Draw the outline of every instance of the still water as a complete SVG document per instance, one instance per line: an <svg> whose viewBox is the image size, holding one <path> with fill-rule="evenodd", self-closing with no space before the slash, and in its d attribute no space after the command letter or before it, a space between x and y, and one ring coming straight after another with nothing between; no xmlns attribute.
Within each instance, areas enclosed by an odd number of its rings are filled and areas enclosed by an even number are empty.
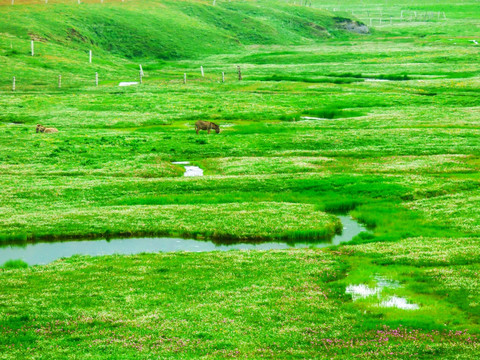
<svg viewBox="0 0 480 360"><path fill-rule="evenodd" d="M218 244L211 241L175 238L139 238L100 240L82 240L59 242L48 242L0 247L0 265L9 260L20 259L31 265L46 264L58 259L72 256L77 254L95 256L118 254L129 254L184 251L191 252L224 251L235 249L246 250L264 250L311 247L318 248L336 245L349 241L361 232L367 229L349 216L339 216L343 225L343 231L341 235L336 235L331 241L322 243L306 243L267 242L255 244L242 243Z"/></svg>
<svg viewBox="0 0 480 360"><path fill-rule="evenodd" d="M185 170L184 175L186 177L194 177L203 176L203 171L200 167L191 165L188 165L191 163L188 161L181 161L177 162L172 162L172 164L180 165L184 165Z"/></svg>

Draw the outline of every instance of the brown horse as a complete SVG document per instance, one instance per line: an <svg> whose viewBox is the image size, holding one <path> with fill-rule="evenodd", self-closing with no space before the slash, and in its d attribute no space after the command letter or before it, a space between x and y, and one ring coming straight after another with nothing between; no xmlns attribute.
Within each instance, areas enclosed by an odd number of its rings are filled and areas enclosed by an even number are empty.
<svg viewBox="0 0 480 360"><path fill-rule="evenodd" d="M200 129L201 130L207 130L209 135L212 128L213 129L214 129L217 134L220 132L220 126L212 122L206 121L200 121L200 120L195 123L196 134L197 133L198 135Z"/></svg>
<svg viewBox="0 0 480 360"><path fill-rule="evenodd" d="M58 129L54 128L47 128L39 124L37 124L36 131L37 134L38 132L45 133L57 133L58 131Z"/></svg>

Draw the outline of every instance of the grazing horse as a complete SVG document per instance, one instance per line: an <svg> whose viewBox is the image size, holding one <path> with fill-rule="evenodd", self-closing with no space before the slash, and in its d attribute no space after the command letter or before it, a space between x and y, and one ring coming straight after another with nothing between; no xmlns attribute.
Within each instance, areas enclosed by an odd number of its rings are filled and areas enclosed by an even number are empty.
<svg viewBox="0 0 480 360"><path fill-rule="evenodd" d="M58 129L54 128L47 128L39 124L37 124L36 131L37 134L38 132L45 133L57 133L58 131Z"/></svg>
<svg viewBox="0 0 480 360"><path fill-rule="evenodd" d="M199 130L207 130L208 132L209 135L212 128L213 129L214 129L217 134L220 132L220 126L212 122L206 121L197 121L195 124L196 133L198 134L199 132Z"/></svg>

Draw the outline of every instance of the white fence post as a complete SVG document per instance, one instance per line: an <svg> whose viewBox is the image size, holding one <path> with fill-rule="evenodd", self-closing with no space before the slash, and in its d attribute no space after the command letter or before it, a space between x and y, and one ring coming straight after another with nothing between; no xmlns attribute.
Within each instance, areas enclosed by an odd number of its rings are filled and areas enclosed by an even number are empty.
<svg viewBox="0 0 480 360"><path fill-rule="evenodd" d="M16 78L14 75L12 85L12 91L15 91L16 89Z"/></svg>
<svg viewBox="0 0 480 360"><path fill-rule="evenodd" d="M201 71L201 76L204 77L204 71L203 66L200 67Z"/></svg>
<svg viewBox="0 0 480 360"><path fill-rule="evenodd" d="M92 50L89 50L89 63L92 63Z"/></svg>
<svg viewBox="0 0 480 360"><path fill-rule="evenodd" d="M225 81L225 74L226 73L222 72L222 80L223 84Z"/></svg>
<svg viewBox="0 0 480 360"><path fill-rule="evenodd" d="M31 40L31 56L34 56L34 40Z"/></svg>
<svg viewBox="0 0 480 360"><path fill-rule="evenodd" d="M186 84L187 80L187 74L185 73L184 72L183 83Z"/></svg>
<svg viewBox="0 0 480 360"><path fill-rule="evenodd" d="M62 84L62 78L60 74L58 77L58 88L61 88Z"/></svg>

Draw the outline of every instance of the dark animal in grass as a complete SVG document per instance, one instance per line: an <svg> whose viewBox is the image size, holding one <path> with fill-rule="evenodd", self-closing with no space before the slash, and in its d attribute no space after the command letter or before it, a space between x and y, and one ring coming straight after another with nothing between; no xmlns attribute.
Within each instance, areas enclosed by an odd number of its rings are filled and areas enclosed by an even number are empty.
<svg viewBox="0 0 480 360"><path fill-rule="evenodd" d="M58 129L54 128L47 128L39 124L38 124L36 128L36 133L40 132L43 133L57 133L58 131Z"/></svg>
<svg viewBox="0 0 480 360"><path fill-rule="evenodd" d="M199 130L207 130L209 135L212 129L214 129L217 134L220 132L220 126L212 122L206 121L197 121L195 124L196 133L198 134L199 132Z"/></svg>

